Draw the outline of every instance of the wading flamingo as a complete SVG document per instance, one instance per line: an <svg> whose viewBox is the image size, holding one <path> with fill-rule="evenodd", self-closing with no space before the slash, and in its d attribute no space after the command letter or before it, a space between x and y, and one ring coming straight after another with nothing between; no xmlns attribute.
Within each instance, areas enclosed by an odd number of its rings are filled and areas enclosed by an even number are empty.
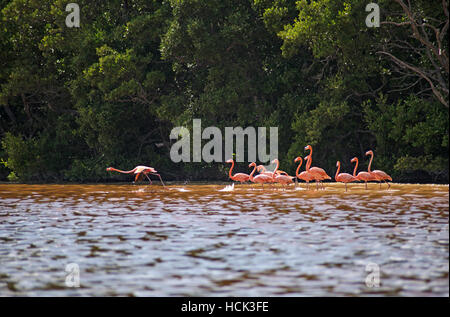
<svg viewBox="0 0 450 317"><path fill-rule="evenodd" d="M266 170L264 166L262 165L258 165L256 170L259 174L260 175L264 175L269 177L271 179L268 179L267 183L269 183L272 187L272 183L274 183L275 182L273 178L272 179L273 173L271 172L266 172ZM278 170L277 173L279 172Z"/></svg>
<svg viewBox="0 0 450 317"><path fill-rule="evenodd" d="M340 165L340 161L337 161L336 166L337 166L337 170L335 175L335 179L338 183L339 182L345 183L345 189L347 192L347 183L355 181L357 181L357 178L347 173L339 173L341 164Z"/></svg>
<svg viewBox="0 0 450 317"><path fill-rule="evenodd" d="M231 163L232 165L229 171L229 178L234 181L238 181L242 184L250 180L250 176L248 174L242 173L237 173L233 175L232 176L232 171L235 163L233 159L230 159L225 162L227 163Z"/></svg>
<svg viewBox="0 0 450 317"><path fill-rule="evenodd" d="M374 155L372 150L370 150L365 153L366 157L367 155L371 155L370 162L369 161L368 171L374 178L374 180L379 181L380 185L380 189L381 187L381 182L383 181L388 185L388 189L390 188L390 184L387 181L387 180L392 181L392 178L386 173L384 171L378 170L371 171L371 166Z"/></svg>
<svg viewBox="0 0 450 317"><path fill-rule="evenodd" d="M148 175L149 174L158 176L163 186L165 187L165 185L161 178L160 174L157 174L157 172L154 168L145 166L137 166L133 169L128 171L123 171L112 167L108 167L105 171L114 171L127 174L132 174L132 173L136 174L135 181L134 180L135 183L140 180L141 180L143 175L146 176L150 183L151 184L153 183L152 182Z"/></svg>
<svg viewBox="0 0 450 317"><path fill-rule="evenodd" d="M316 167L310 167L312 162L312 155L313 151L311 145L307 145L304 150L309 150L310 152L308 156L308 158L306 166L306 170L312 174L316 180L317 188L318 190L318 184L323 180L327 179L331 179L331 178L322 168Z"/></svg>
<svg viewBox="0 0 450 317"><path fill-rule="evenodd" d="M278 159L274 159L271 163L276 163L276 167L273 173L272 174L273 181L276 182L280 183L284 187L285 184L293 183L292 179L296 177L289 176L286 172L278 170L279 166L279 161Z"/></svg>
<svg viewBox="0 0 450 317"><path fill-rule="evenodd" d="M273 177L265 174L260 174L254 177L253 176L257 168L256 164L257 163L253 162L248 166L251 167L255 167L249 176L250 181L254 182L255 183L259 183L263 186L261 187L264 188L264 183L272 183L273 181Z"/></svg>
<svg viewBox="0 0 450 317"><path fill-rule="evenodd" d="M294 162L296 162L300 161L300 163L297 168L296 171L296 177L305 181L307 185L307 189L309 189L309 182L314 180L314 178L310 172L304 171L299 174L299 170L303 162L303 159L300 157L296 157L298 158L295 158Z"/></svg>
<svg viewBox="0 0 450 317"><path fill-rule="evenodd" d="M271 176L273 176L273 172L268 172L264 166L262 165L258 165L257 167L257 171L261 174L265 174ZM288 175L287 172L282 171L277 169L275 173L279 175Z"/></svg>
<svg viewBox="0 0 450 317"><path fill-rule="evenodd" d="M260 174L265 174L271 176L271 177L279 175L288 175L286 172L279 170L278 171L279 163L278 159L274 159L271 163L275 163L277 164L275 169L273 172L267 171L265 167L263 165L259 165L257 166L258 170L259 173L260 171Z"/></svg>
<svg viewBox="0 0 450 317"><path fill-rule="evenodd" d="M355 157L351 160L352 164L354 162L356 162L353 174L353 176L357 178L357 180L366 182L365 183L365 189L367 189L367 182L371 180L373 180L373 176L370 175L370 173L363 171L360 172L356 175L357 168L359 163L359 161L357 157Z"/></svg>

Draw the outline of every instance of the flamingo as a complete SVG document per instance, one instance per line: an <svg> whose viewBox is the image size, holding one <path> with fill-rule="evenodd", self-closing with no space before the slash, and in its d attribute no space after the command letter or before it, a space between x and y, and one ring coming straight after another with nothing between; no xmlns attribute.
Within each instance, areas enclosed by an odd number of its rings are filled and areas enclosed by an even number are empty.
<svg viewBox="0 0 450 317"><path fill-rule="evenodd" d="M232 165L229 171L229 178L234 181L238 181L242 184L250 180L250 176L248 174L242 173L237 173L233 175L232 176L232 171L235 163L233 159L230 159L225 162L227 163L231 163Z"/></svg>
<svg viewBox="0 0 450 317"><path fill-rule="evenodd" d="M276 163L276 167L274 171L272 173L271 172L273 181L276 182L280 183L284 188L284 184L294 183L293 182L292 180L294 177L288 175L286 172L278 170L279 166L279 161L278 159L274 159L271 163Z"/></svg>
<svg viewBox="0 0 450 317"><path fill-rule="evenodd" d="M112 167L108 167L105 171L114 171L127 174L132 174L132 173L136 174L135 181L133 182L135 182L139 181L142 177L143 175L146 176L150 183L151 184L153 183L152 182L148 175L149 174L158 176L163 186L165 187L165 185L161 178L160 174L157 174L157 172L154 168L146 166L137 166L133 169L128 171L123 171Z"/></svg>
<svg viewBox="0 0 450 317"><path fill-rule="evenodd" d="M293 183L293 179L296 177L291 176L284 172L280 173L274 173L274 175L272 177L274 181L275 182L280 183L283 187L284 189L284 185L288 185L292 183ZM279 170L278 172L280 172Z"/></svg>
<svg viewBox="0 0 450 317"><path fill-rule="evenodd" d="M253 162L248 166L251 167L255 167L249 176L250 181L254 182L255 183L259 183L263 186L261 187L264 188L263 184L266 183L272 183L273 181L273 177L266 174L260 174L254 177L253 176L253 175L258 167L257 167L255 162Z"/></svg>
<svg viewBox="0 0 450 317"><path fill-rule="evenodd" d="M268 178L267 184L268 183L270 184L275 182L273 178L272 179L273 173L271 172L266 172L266 170L264 166L262 165L258 165L257 167L257 171L258 171L260 175L264 175L270 177L270 181ZM278 170L277 173L279 172Z"/></svg>
<svg viewBox="0 0 450 317"><path fill-rule="evenodd" d="M380 189L381 187L381 182L383 181L388 185L388 189L390 188L390 184L387 181L387 180L392 181L392 180L391 176L384 172L385 171L377 170L371 171L371 164L374 157L373 151L371 150L370 150L365 153L366 157L367 155L371 155L371 157L368 168L368 172L374 177L374 180L379 181L380 185Z"/></svg>
<svg viewBox="0 0 450 317"><path fill-rule="evenodd" d="M357 178L347 173L339 173L340 169L340 161L337 161L336 166L337 166L337 170L335 175L335 179L337 182L341 182L345 183L345 189L347 193L347 183L355 181L357 181Z"/></svg>
<svg viewBox="0 0 450 317"><path fill-rule="evenodd" d="M266 174L270 176L273 176L273 173L284 175L289 175L285 172L280 170L277 170L273 172L268 172L264 166L262 165L258 165L257 167L257 171L261 174Z"/></svg>
<svg viewBox="0 0 450 317"><path fill-rule="evenodd" d="M296 157L298 158L295 158L294 162L296 162L300 161L300 163L297 168L296 171L296 177L303 180L307 183L307 189L309 189L309 182L313 180L314 180L314 178L311 173L307 172L309 171L304 171L299 174L299 170L303 162L303 159L300 157Z"/></svg>
<svg viewBox="0 0 450 317"><path fill-rule="evenodd" d="M316 167L310 167L312 162L312 155L313 151L311 145L307 145L304 150L310 150L308 157L306 168L307 171L311 173L314 177L315 181L316 180L317 188L318 190L318 186L319 182L325 179L331 179L331 178L322 168Z"/></svg>
<svg viewBox="0 0 450 317"><path fill-rule="evenodd" d="M356 162L355 168L354 169L353 176L357 178L357 180L366 182L365 183L365 188L367 191L367 182L371 180L373 180L373 176L370 173L362 171L357 174L359 175L356 175L357 168L359 163L359 161L357 157L355 157L351 159L351 163Z"/></svg>

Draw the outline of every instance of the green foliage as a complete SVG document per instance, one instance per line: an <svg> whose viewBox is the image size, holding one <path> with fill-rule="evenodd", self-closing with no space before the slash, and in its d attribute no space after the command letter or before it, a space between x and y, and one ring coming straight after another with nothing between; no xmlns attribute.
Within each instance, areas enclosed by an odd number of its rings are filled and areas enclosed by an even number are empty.
<svg viewBox="0 0 450 317"><path fill-rule="evenodd" d="M0 2L0 133L2 163L0 178L15 181L102 181L122 178L107 173L104 167L111 166L126 169L139 164L154 166L168 179L225 179L224 164L173 164L169 157L171 127L183 125L190 129L194 118L202 118L202 127L277 126L279 133L279 157L282 169L293 172L295 156L305 156L304 145L311 144L314 148L314 165L323 167L330 173L339 159L347 170L354 155L360 157L361 168L365 168L364 152L369 149L375 150L374 166L396 176L421 170L442 181L448 180L448 110L428 93L426 83L398 73L392 63L378 54L379 50L392 44L392 38L401 39L406 46L423 49L420 42L412 38L410 29L385 26L375 29L366 28L365 22L367 1L291 0L177 0L77 1L81 9L81 28L65 27L65 0L11 0ZM440 4L420 0L414 3L416 17L438 20L444 16ZM411 54L395 47L394 54L412 65L433 66L425 54ZM387 15L400 9L394 1L379 0L384 20L398 21L406 17ZM448 53L448 44L444 43L443 49Z"/></svg>

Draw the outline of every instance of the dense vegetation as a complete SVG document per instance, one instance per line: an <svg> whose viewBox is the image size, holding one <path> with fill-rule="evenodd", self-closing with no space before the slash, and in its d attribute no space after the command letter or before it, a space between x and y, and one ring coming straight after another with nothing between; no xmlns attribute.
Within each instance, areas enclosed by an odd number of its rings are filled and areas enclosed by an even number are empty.
<svg viewBox="0 0 450 317"><path fill-rule="evenodd" d="M74 1L52 0L0 0L0 159L0 180L41 181L105 181L122 177L108 174L104 168L110 165L127 170L142 163L157 168L166 179L226 179L223 163L173 163L169 158L171 128L182 125L192 129L192 118L202 118L202 126L233 127L277 126L279 130L279 156L283 169L293 172L295 156L305 155L304 146L310 143L314 148L314 165L324 167L330 174L334 173L336 160L341 160L343 170L350 171L350 158L359 155L362 169L368 165L364 152L372 148L375 152L374 167L388 172L398 181L448 182L449 134L448 81L448 6L446 1L406 0L379 0L382 24L376 28L366 27L365 0L226 0L181 0L159 1L144 0ZM70 2L77 2L81 10L81 28L67 28L65 6ZM248 163L237 167L245 171Z"/></svg>

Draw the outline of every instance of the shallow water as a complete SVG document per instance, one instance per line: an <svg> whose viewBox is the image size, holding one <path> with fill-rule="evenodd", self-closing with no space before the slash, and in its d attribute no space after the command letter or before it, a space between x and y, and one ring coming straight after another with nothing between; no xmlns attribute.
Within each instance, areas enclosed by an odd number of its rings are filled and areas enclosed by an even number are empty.
<svg viewBox="0 0 450 317"><path fill-rule="evenodd" d="M351 184L347 193L341 184L329 184L321 191L306 191L302 185L300 190L262 189L255 185L236 185L233 191L221 191L226 185L173 185L166 188L156 185L20 185L2 184L0 188L0 296L84 296L101 295L140 296L383 296L449 296L449 185L430 185L392 184L390 191L371 183L367 191L362 184ZM79 266L80 287L68 287L65 280L74 275L66 271L66 264L75 263Z"/></svg>

